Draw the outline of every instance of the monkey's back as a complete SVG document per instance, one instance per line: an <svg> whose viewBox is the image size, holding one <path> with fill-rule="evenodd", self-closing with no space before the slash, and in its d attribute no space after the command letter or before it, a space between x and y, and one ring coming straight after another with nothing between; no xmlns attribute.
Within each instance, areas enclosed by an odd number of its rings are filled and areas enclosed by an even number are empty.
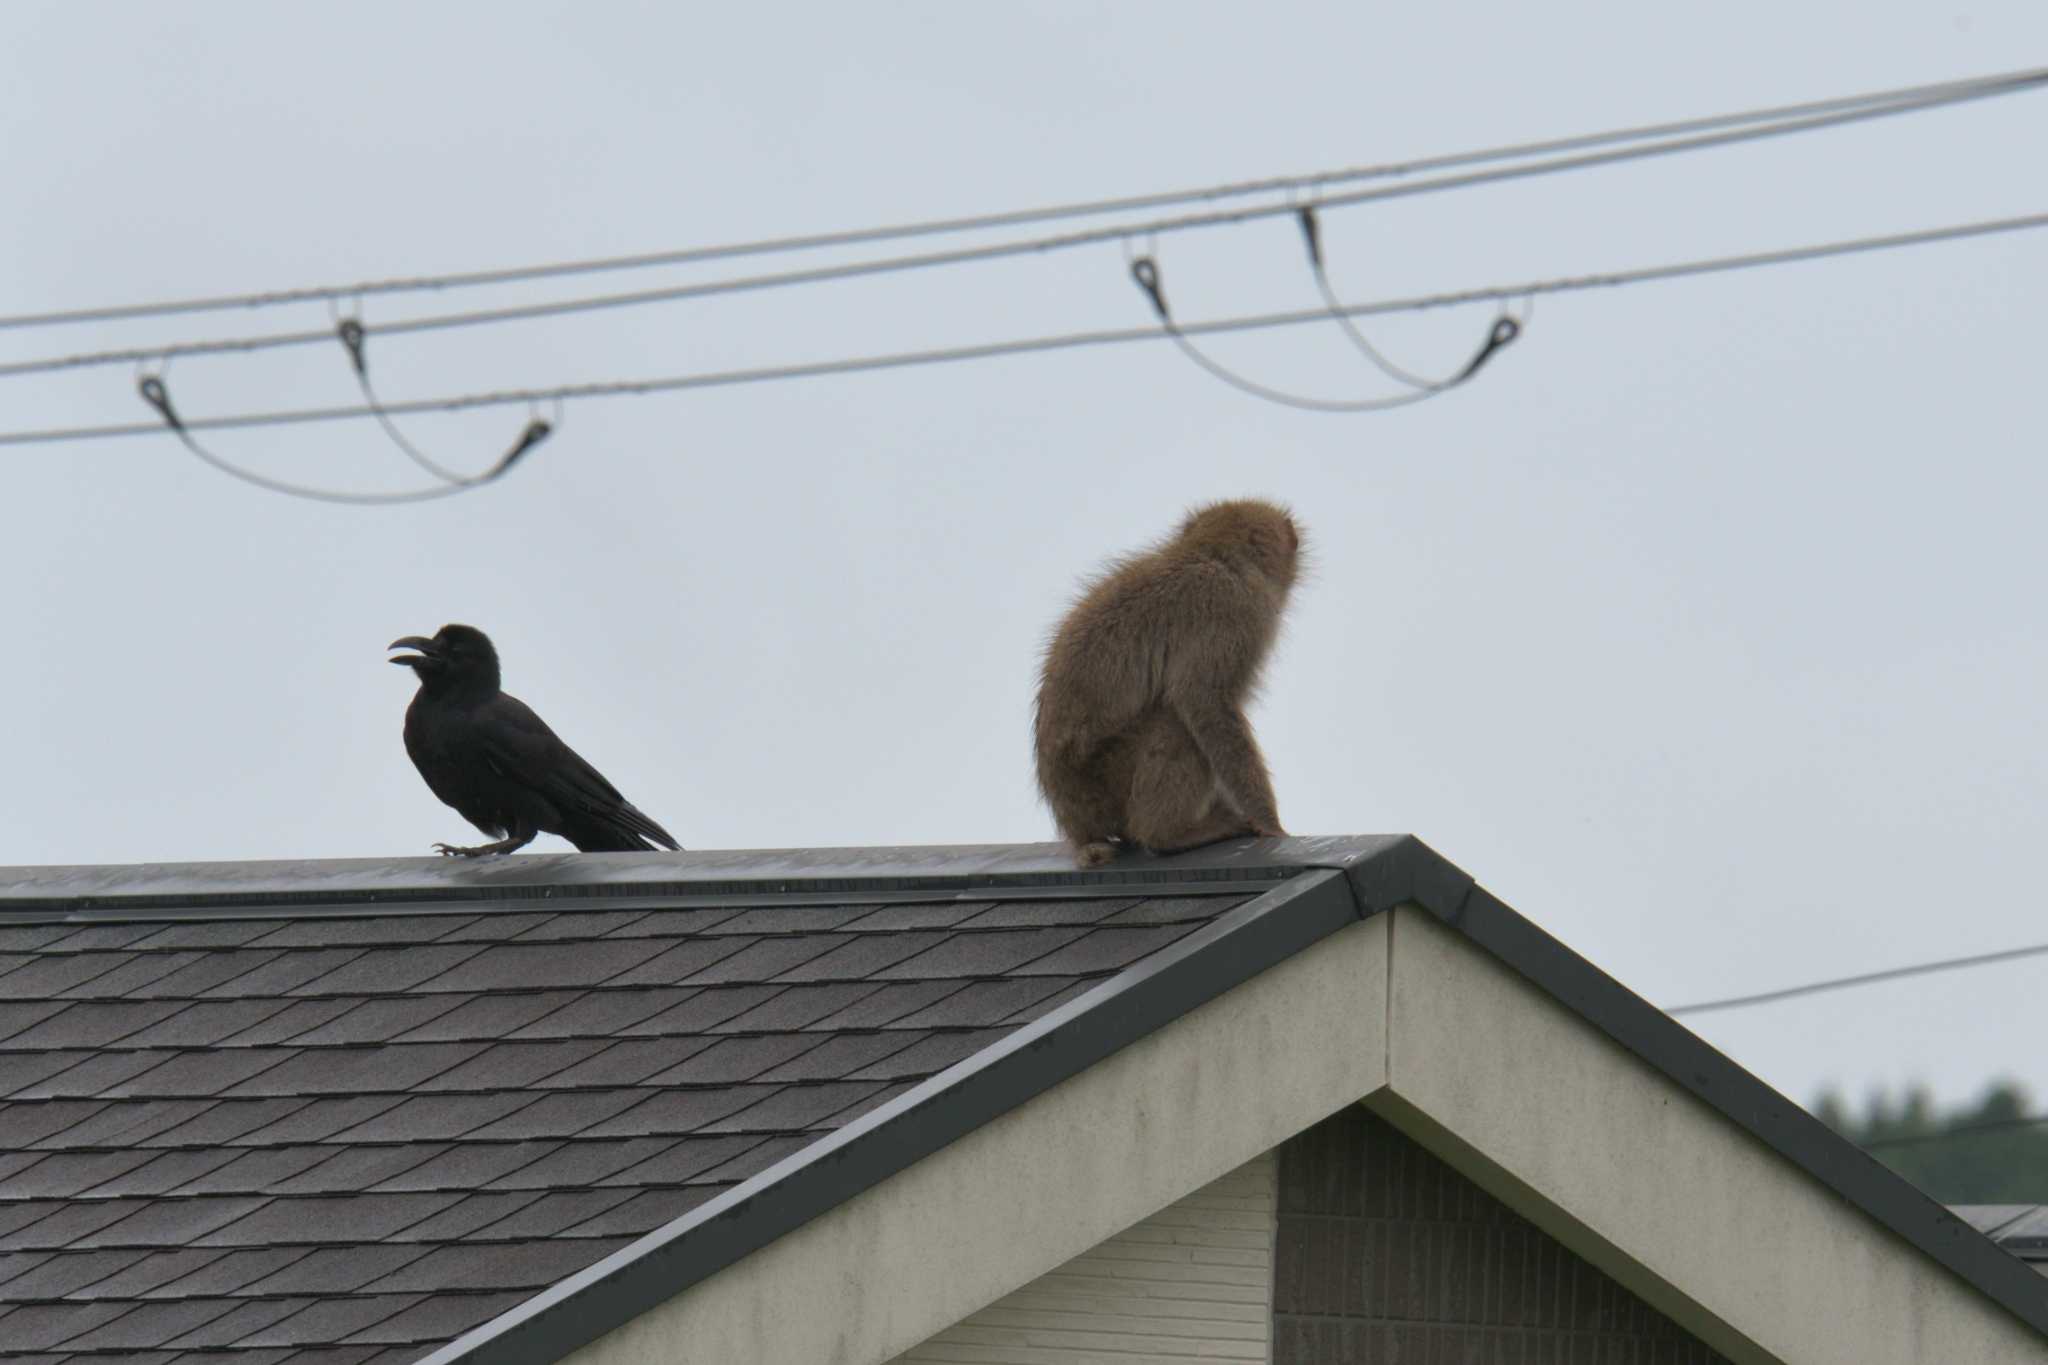
<svg viewBox="0 0 2048 1365"><path fill-rule="evenodd" d="M1149 710L1163 704L1175 675L1204 674L1224 681L1253 667L1269 641L1277 607L1270 594L1231 564L1206 549L1174 543L1119 561L1087 588L1056 631L1043 659L1036 711L1036 737L1042 758L1050 749L1074 754L1092 749L1139 724Z"/></svg>

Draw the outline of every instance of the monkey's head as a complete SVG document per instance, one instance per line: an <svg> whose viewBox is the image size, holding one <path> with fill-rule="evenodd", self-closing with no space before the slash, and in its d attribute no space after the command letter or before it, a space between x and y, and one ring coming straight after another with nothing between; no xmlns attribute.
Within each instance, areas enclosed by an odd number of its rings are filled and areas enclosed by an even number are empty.
<svg viewBox="0 0 2048 1365"><path fill-rule="evenodd" d="M1210 504L1192 509L1182 527L1181 539L1232 561L1246 563L1284 591L1291 586L1297 577L1304 540L1288 509L1263 500L1243 499Z"/></svg>
<svg viewBox="0 0 2048 1365"><path fill-rule="evenodd" d="M482 631L464 624L447 624L432 637L404 637L393 642L387 649L408 649L416 652L392 657L389 662L413 668L423 688L431 692L495 692L500 686L499 663L492 643Z"/></svg>

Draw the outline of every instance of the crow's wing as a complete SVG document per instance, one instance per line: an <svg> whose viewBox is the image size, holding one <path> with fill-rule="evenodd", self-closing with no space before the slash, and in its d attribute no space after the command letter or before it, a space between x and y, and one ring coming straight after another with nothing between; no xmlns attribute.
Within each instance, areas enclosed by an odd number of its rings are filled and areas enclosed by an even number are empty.
<svg viewBox="0 0 2048 1365"><path fill-rule="evenodd" d="M643 836L670 849L679 848L676 840L627 800L600 772L562 741L534 711L516 698L502 692L475 714L476 736L487 762L505 778L536 791L577 826L593 823L611 833L629 835L622 843L629 848L638 843L629 836Z"/></svg>

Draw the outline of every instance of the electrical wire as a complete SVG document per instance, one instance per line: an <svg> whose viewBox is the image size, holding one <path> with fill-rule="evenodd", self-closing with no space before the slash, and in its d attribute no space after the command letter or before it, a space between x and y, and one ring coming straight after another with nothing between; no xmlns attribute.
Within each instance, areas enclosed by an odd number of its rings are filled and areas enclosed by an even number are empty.
<svg viewBox="0 0 2048 1365"><path fill-rule="evenodd" d="M648 379L605 381L407 401L384 406L389 414L460 411L486 407L694 390L973 361L1078 348L1161 340L1168 334L1157 325L1045 336L972 345ZM1352 317L1425 310L1478 302L1505 302L1526 297L1622 287L1987 236L2048 227L2048 212L1594 274L1343 306L1342 313ZM188 430L224 430L374 417L371 408L356 406L246 413L187 420ZM162 423L141 422L0 432L0 447L160 433ZM1327 308L1182 323L1178 329L1190 335L1248 331L1328 322Z"/></svg>
<svg viewBox="0 0 2048 1365"><path fill-rule="evenodd" d="M1827 992L1948 971L1991 965L2048 954L2048 943L1977 955L1917 963L1896 968L1830 979L1764 992L1699 1002L1667 1008L1665 1013L1676 1016L1756 1006Z"/></svg>
<svg viewBox="0 0 2048 1365"><path fill-rule="evenodd" d="M2002 93L2048 79L2048 69L2035 68L1851 95L1357 167L975 215L618 256L280 290L0 316L0 330L235 310L251 310L290 304L526 282L551 278L692 264L753 256L859 245L1134 212L1265 194L1290 194L1337 185L1704 132L1813 115L1954 96L1977 97L1965 92Z"/></svg>
<svg viewBox="0 0 2048 1365"><path fill-rule="evenodd" d="M604 294L396 320L379 325L380 335L394 335L550 318L601 310L676 302L687 299L862 278L1067 250L1084 246L1250 222L1297 213L1299 205L1281 202L1070 232L1064 234L619 293ZM1322 196L1316 207L1324 210L1572 171L1827 128L2048 86L2048 69L1955 88L1907 100L1851 108L1642 145L1633 145ZM177 356L234 353L325 343L331 334L323 328L144 347L132 347L0 364L0 378L110 364L136 364Z"/></svg>

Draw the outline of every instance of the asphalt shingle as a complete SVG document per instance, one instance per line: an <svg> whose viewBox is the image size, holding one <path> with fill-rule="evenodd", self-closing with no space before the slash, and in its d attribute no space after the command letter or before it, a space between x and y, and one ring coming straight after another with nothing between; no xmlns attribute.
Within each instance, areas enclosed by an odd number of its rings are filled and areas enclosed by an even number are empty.
<svg viewBox="0 0 2048 1365"><path fill-rule="evenodd" d="M12 1265L0 1269L0 1274L9 1276L0 1285L0 1291L8 1300L16 1302L62 1298L93 1284L110 1278L142 1258L147 1253L131 1250L54 1254L16 1253L6 1259L31 1263L19 1273L11 1274Z"/></svg>
<svg viewBox="0 0 2048 1365"><path fill-rule="evenodd" d="M172 1002L78 1002L60 1007L58 1012L4 1040L7 1049L96 1048L123 1039L179 1011L181 1006Z"/></svg>
<svg viewBox="0 0 2048 1365"><path fill-rule="evenodd" d="M996 901L958 901L883 906L850 923L847 927L850 931L899 933L903 931L944 928L954 925L994 906Z"/></svg>
<svg viewBox="0 0 2048 1365"><path fill-rule="evenodd" d="M160 1052L106 1051L87 1055L84 1060L61 1072L15 1090L11 1097L24 1099L116 1095L133 1092L123 1089L127 1081L171 1059L175 1054Z"/></svg>
<svg viewBox="0 0 2048 1365"><path fill-rule="evenodd" d="M463 1333L475 1325L517 1306L530 1295L514 1292L510 1294L450 1294L427 1299L350 1335L349 1342L400 1342L437 1344ZM349 1363L349 1365L387 1365L416 1358L418 1351L392 1351ZM342 1365L339 1361L307 1361L303 1365ZM302 1357L293 1357L293 1365L300 1365Z"/></svg>
<svg viewBox="0 0 2048 1365"><path fill-rule="evenodd" d="M312 1254L308 1247L289 1247L231 1251L199 1251L182 1254L208 1257L204 1263L161 1285L163 1294L190 1297L232 1294Z"/></svg>
<svg viewBox="0 0 2048 1365"><path fill-rule="evenodd" d="M822 1043L822 1036L813 1034L779 1034L727 1038L674 1067L648 1078L647 1084L655 1086L734 1084L751 1080L766 1070L791 1060Z"/></svg>
<svg viewBox="0 0 2048 1365"><path fill-rule="evenodd" d="M565 1229L563 1235L573 1237L640 1236L681 1216L716 1194L716 1188L700 1186L644 1189L622 1203L584 1222Z"/></svg>
<svg viewBox="0 0 2048 1365"><path fill-rule="evenodd" d="M123 1040L124 1045L138 1047L201 1047L214 1045L292 1007L285 1001L268 999L235 1001L169 1002L175 1011L156 1024L146 1027Z"/></svg>
<svg viewBox="0 0 2048 1365"><path fill-rule="evenodd" d="M447 915L384 916L361 918L320 917L265 925L261 936L245 940L257 947L333 947L346 945L383 946L429 942L445 938L476 921L477 916Z"/></svg>
<svg viewBox="0 0 2048 1365"><path fill-rule="evenodd" d="M1118 970L1173 943L1193 930L1190 924L1138 927L1096 928L1076 941L1018 967L1017 971L1032 975L1068 975Z"/></svg>
<svg viewBox="0 0 2048 1365"><path fill-rule="evenodd" d="M224 1254L214 1250L181 1249L148 1251L108 1251L70 1254L76 1256L128 1261L126 1266L104 1277L97 1277L66 1292L73 1298L107 1298L132 1299L149 1297L173 1285ZM0 1293L15 1294L15 1286L10 1283Z"/></svg>
<svg viewBox="0 0 2048 1365"><path fill-rule="evenodd" d="M32 1145L48 1148L85 1148L112 1145L131 1145L143 1143L162 1131L182 1123L204 1112L214 1101L195 1098L170 1100L113 1100L74 1125L50 1134Z"/></svg>
<svg viewBox="0 0 2048 1365"><path fill-rule="evenodd" d="M1046 955L1082 936L1087 931L1077 928L1047 928L1041 929L950 934L943 943L873 974L884 979L978 978L1003 975Z"/></svg>
<svg viewBox="0 0 2048 1365"><path fill-rule="evenodd" d="M390 947L369 950L342 965L293 989L294 995L345 995L400 992L442 975L466 961L491 950L471 943L458 945Z"/></svg>
<svg viewBox="0 0 2048 1365"><path fill-rule="evenodd" d="M440 1211L460 1197L450 1193L367 1193L341 1196L270 1200L246 1216L191 1241L196 1245L221 1247L374 1243Z"/></svg>
<svg viewBox="0 0 2048 1365"><path fill-rule="evenodd" d="M495 991L593 985L624 973L662 950L661 940L620 940L581 944L571 953L553 945L521 944L494 946L423 982L416 989L431 991Z"/></svg>
<svg viewBox="0 0 2048 1365"><path fill-rule="evenodd" d="M426 997L452 1006L416 1026L386 1037L398 1041L442 1041L493 1040L504 1038L522 1026L553 1013L579 998L578 991L565 990L526 994Z"/></svg>
<svg viewBox="0 0 2048 1365"><path fill-rule="evenodd" d="M883 1088L881 1082L839 1082L817 1085L783 1087L757 1103L703 1126L700 1131L712 1133L784 1133L808 1129L820 1119L846 1109Z"/></svg>
<svg viewBox="0 0 2048 1365"><path fill-rule="evenodd" d="M1015 901L999 903L958 923L958 927L968 930L1004 928L1092 925L1130 907L1134 902L1128 899L1073 898L1041 901Z"/></svg>
<svg viewBox="0 0 2048 1365"><path fill-rule="evenodd" d="M605 982L612 987L673 985L739 955L755 943L751 936L709 937L671 942L648 940L663 943L662 949ZM742 975L735 980L764 979Z"/></svg>
<svg viewBox="0 0 2048 1365"><path fill-rule="evenodd" d="M481 1047L467 1061L432 1076L413 1088L420 1091L461 1090L484 1091L528 1088L536 1081L566 1069L611 1046L607 1040L590 1039L543 1042L505 1042Z"/></svg>
<svg viewBox="0 0 2048 1365"><path fill-rule="evenodd" d="M897 1028L938 1028L983 1027L995 1024L1072 983L1073 977L1028 977L974 982L928 1006L892 1021Z"/></svg>
<svg viewBox="0 0 2048 1365"><path fill-rule="evenodd" d="M469 1138L498 1140L541 1138L564 1138L581 1134L620 1111L636 1105L652 1092L632 1088L595 1092L551 1093L534 1100L524 1092L515 1092L525 1102L518 1110L468 1133Z"/></svg>
<svg viewBox="0 0 2048 1365"><path fill-rule="evenodd" d="M10 1350L31 1351L55 1347L141 1306L114 1301L86 1303L34 1304L15 1308L1 1324Z"/></svg>
<svg viewBox="0 0 2048 1365"><path fill-rule="evenodd" d="M502 1221L513 1213L544 1196L544 1190L488 1191L458 1196L455 1202L430 1217L391 1235L391 1241L438 1244L478 1234L485 1229ZM521 1164L526 1164L534 1158L530 1155Z"/></svg>
<svg viewBox="0 0 2048 1365"><path fill-rule="evenodd" d="M520 1091L474 1094L440 1094L415 1096L367 1120L332 1135L336 1142L393 1142L460 1137L533 1103L533 1097Z"/></svg>
<svg viewBox="0 0 2048 1365"><path fill-rule="evenodd" d="M362 1000L335 1017L287 1040L298 1046L348 1045L386 1042L417 1028L467 1002L460 996L427 996L406 998ZM343 972L353 972L360 964L351 963Z"/></svg>
<svg viewBox="0 0 2048 1365"><path fill-rule="evenodd" d="M74 1007L73 1002L56 1000L28 1001L0 999L0 1043L19 1036L22 1031L37 1023Z"/></svg>
<svg viewBox="0 0 2048 1365"><path fill-rule="evenodd" d="M111 1152L73 1153L53 1153L43 1157L10 1178L7 1183L9 1195L33 1199L61 1199L73 1197L121 1174L148 1159L151 1154L144 1149Z"/></svg>
<svg viewBox="0 0 2048 1365"><path fill-rule="evenodd" d="M897 1021L962 989L967 983L957 980L934 981L888 984L855 1002L803 1027L828 1032L894 1027Z"/></svg>
<svg viewBox="0 0 2048 1365"><path fill-rule="evenodd" d="M735 1086L710 1089L641 1090L632 1093L648 1097L636 1106L588 1127L579 1135L587 1138L672 1135L694 1132L739 1109L749 1107L774 1091L772 1086Z"/></svg>
<svg viewBox="0 0 2048 1365"><path fill-rule="evenodd" d="M146 1148L131 1152L150 1159L83 1191L93 1197L140 1196L157 1195L179 1190L222 1166L239 1160L242 1154L227 1149L170 1150L155 1154Z"/></svg>
<svg viewBox="0 0 2048 1365"><path fill-rule="evenodd" d="M817 1048L801 1054L762 1073L753 1079L763 1083L816 1081L840 1079L919 1043L930 1035L919 1031L905 1030L864 1034L842 1034L828 1037Z"/></svg>
<svg viewBox="0 0 2048 1365"><path fill-rule="evenodd" d="M521 1038L613 1037L629 1026L659 1014L698 992L696 988L655 987L631 990L610 988L585 992L520 1024L510 1025L502 1037ZM535 997L486 997L491 1000L557 999L556 993Z"/></svg>
<svg viewBox="0 0 2048 1365"><path fill-rule="evenodd" d="M222 1105L277 1105L281 1113L275 1120L241 1133L231 1141L236 1145L265 1146L326 1140L334 1134L397 1105L405 1097L394 1094L373 1094L342 1098L307 1099L301 1096L287 1097L281 1100L223 1101Z"/></svg>
<svg viewBox="0 0 2048 1365"><path fill-rule="evenodd" d="M711 1038L652 1037L624 1039L585 1059L534 1083L549 1088L574 1087L633 1086L658 1073L663 1073L714 1044Z"/></svg>
<svg viewBox="0 0 2048 1365"><path fill-rule="evenodd" d="M834 947L783 972L779 979L792 982L837 981L866 981L880 976L885 968L945 942L950 935L940 931L909 930L898 933L848 934Z"/></svg>
<svg viewBox="0 0 2048 1365"><path fill-rule="evenodd" d="M387 1177L370 1188L386 1191L409 1191L426 1190L469 1191L520 1169L558 1149L560 1142L537 1141L505 1143L454 1143L430 1159Z"/></svg>

